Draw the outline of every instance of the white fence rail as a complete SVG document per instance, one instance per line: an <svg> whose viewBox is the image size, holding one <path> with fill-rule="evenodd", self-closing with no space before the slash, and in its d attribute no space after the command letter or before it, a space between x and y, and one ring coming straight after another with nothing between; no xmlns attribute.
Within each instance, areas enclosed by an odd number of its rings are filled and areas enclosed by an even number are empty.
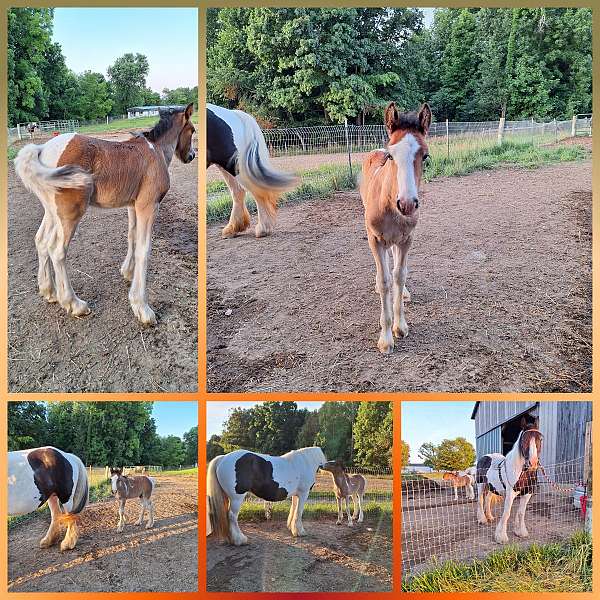
<svg viewBox="0 0 600 600"><path fill-rule="evenodd" d="M448 560L466 562L484 556L501 547L494 539L495 528L503 509L503 500L492 504L495 521L482 526L477 520L477 500L467 500L465 487L459 488L457 501L450 481L434 478L435 474L421 474L402 478L402 557L403 577L406 578ZM591 499L587 496L590 492L584 480L585 460L582 458L550 466L544 466L545 472L537 471L537 488L528 505L524 519L529 533L528 539L517 538L512 529L512 525L518 503L514 504L508 526L509 544L525 545L550 542L567 538L574 533L587 527L591 521Z"/></svg>

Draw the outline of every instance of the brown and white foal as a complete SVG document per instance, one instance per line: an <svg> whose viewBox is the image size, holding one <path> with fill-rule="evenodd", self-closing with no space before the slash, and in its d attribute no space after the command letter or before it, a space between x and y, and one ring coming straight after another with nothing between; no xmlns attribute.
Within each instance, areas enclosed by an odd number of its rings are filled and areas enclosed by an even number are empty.
<svg viewBox="0 0 600 600"><path fill-rule="evenodd" d="M146 526L146 530L152 528L154 524L154 509L151 497L153 492L155 483L153 478L146 476L136 476L130 477L123 475L121 468L111 468L111 474L112 492L119 501L119 517L117 531L122 532L126 523L125 518L125 505L127 499L139 498L141 505L141 512L136 525L141 525L147 508L149 512L149 518Z"/></svg>
<svg viewBox="0 0 600 600"><path fill-rule="evenodd" d="M348 522L348 526L353 527L353 519L356 519L358 523L363 522L363 514L362 503L366 485L366 480L361 474L348 475L340 461L328 461L320 468L331 473L334 484L338 510L338 518L335 524L341 524L343 521L343 511L342 500L345 500ZM351 517L349 505L350 499L352 497L353 505L353 513Z"/></svg>
<svg viewBox="0 0 600 600"><path fill-rule="evenodd" d="M66 266L68 248L77 226L89 205L104 208L127 208L129 217L128 244L127 254L121 268L121 275L130 282L129 301L135 316L144 324L156 324L156 318L147 301L146 278L152 228L161 201L170 188L168 168L174 154L184 163L190 163L196 157L191 141L195 130L190 120L193 110L193 103L183 110L172 109L161 113L160 120L152 130L137 135L123 142L109 141L73 133L58 135L42 145L29 144L22 148L15 159L16 171L26 187L38 197L44 208L44 216L35 238L39 261L38 280L39 294L51 303L58 302L67 312L77 316L87 315L90 311L86 302L78 298L71 285Z"/></svg>
<svg viewBox="0 0 600 600"><path fill-rule="evenodd" d="M376 286L381 299L380 335L377 348L384 354L391 353L394 348L394 337L405 337L409 334L404 311L404 299L409 300L410 296L405 286L407 274L407 255L411 244L414 229L418 221L419 197L418 193L424 161L428 156L428 149L425 140L432 118L430 107L424 103L419 112L400 113L393 102L385 110L385 123L389 138L387 149L381 149L371 152L363 162L360 192L365 210L365 222L369 245L376 263ZM388 252L391 248L394 265L391 275Z"/></svg>

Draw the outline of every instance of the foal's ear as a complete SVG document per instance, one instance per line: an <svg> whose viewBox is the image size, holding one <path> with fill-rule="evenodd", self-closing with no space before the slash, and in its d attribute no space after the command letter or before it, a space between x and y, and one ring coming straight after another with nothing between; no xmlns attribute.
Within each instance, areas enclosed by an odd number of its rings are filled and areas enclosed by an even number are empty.
<svg viewBox="0 0 600 600"><path fill-rule="evenodd" d="M421 132L425 135L427 134L431 124L432 118L432 113L430 108L428 104L424 103L421 107L418 115L419 125Z"/></svg>
<svg viewBox="0 0 600 600"><path fill-rule="evenodd" d="M191 103L186 107L185 114L185 116L188 121L191 117L194 111L194 105L195 104Z"/></svg>
<svg viewBox="0 0 600 600"><path fill-rule="evenodd" d="M391 102L387 107L385 111L384 120L385 127L389 135L398 128L399 122L399 113L396 106L394 102Z"/></svg>

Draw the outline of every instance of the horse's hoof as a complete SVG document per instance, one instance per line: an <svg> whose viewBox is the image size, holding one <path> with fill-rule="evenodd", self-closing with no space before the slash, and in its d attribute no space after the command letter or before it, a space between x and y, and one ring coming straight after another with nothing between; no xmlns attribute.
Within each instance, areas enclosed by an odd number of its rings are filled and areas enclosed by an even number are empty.
<svg viewBox="0 0 600 600"><path fill-rule="evenodd" d="M157 325L157 320L154 312L148 304L141 304L139 305L132 305L132 309L134 313L137 318L143 325L152 326Z"/></svg>
<svg viewBox="0 0 600 600"><path fill-rule="evenodd" d="M256 238L260 238L265 237L271 235L272 231L271 229L264 228L261 224L257 224L255 228L255 236Z"/></svg>
<svg viewBox="0 0 600 600"><path fill-rule="evenodd" d="M69 313L76 317L80 317L88 315L91 313L87 303L76 297L72 300L64 307L67 311Z"/></svg>
<svg viewBox="0 0 600 600"><path fill-rule="evenodd" d="M398 325L394 325L392 331L394 337L399 338L404 338L408 336L409 329L407 324L405 322Z"/></svg>
<svg viewBox="0 0 600 600"><path fill-rule="evenodd" d="M125 281L130 282L132 281L134 272L133 271L133 270L121 267L120 272Z"/></svg>
<svg viewBox="0 0 600 600"><path fill-rule="evenodd" d="M75 546L75 543L68 542L65 540L64 539L60 546L60 551L63 552L68 550L72 550Z"/></svg>
<svg viewBox="0 0 600 600"><path fill-rule="evenodd" d="M529 535L528 531L524 530L525 531L515 530L514 529L514 533L517 537L522 538L528 538L529 536Z"/></svg>
<svg viewBox="0 0 600 600"><path fill-rule="evenodd" d="M49 303L56 303L58 300L55 292L53 288L47 288L41 289L40 287L39 291L39 295L43 298Z"/></svg>
<svg viewBox="0 0 600 600"><path fill-rule="evenodd" d="M380 337L377 344L379 351L383 354L391 354L394 349L394 344L393 337L390 336L391 339L387 339L383 337Z"/></svg>
<svg viewBox="0 0 600 600"><path fill-rule="evenodd" d="M508 543L509 539L507 535L505 534L501 535L496 535L495 538L496 542L500 544L503 544Z"/></svg>

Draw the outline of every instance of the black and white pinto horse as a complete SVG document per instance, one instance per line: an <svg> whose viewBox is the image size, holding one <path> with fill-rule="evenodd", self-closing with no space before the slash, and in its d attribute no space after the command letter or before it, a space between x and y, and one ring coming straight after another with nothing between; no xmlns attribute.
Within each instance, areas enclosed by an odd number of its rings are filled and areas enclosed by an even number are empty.
<svg viewBox="0 0 600 600"><path fill-rule="evenodd" d="M529 536L524 519L527 506L537 486L537 471L542 445L542 434L537 428L537 423L528 423L522 420L521 425L522 429L513 447L505 457L498 453L486 454L478 460L476 478L478 493L477 519L480 524L492 522L494 518L491 511L491 503L494 496L504 497L504 509L495 530L495 540L499 543L508 543L507 526L513 503L518 497L519 501L514 524L514 532L517 537L525 538Z"/></svg>
<svg viewBox="0 0 600 600"><path fill-rule="evenodd" d="M229 222L222 232L223 237L233 237L250 227L250 215L245 204L245 194L248 190L256 200L258 220L255 230L256 237L262 237L271 234L275 224L278 199L281 193L296 186L298 179L285 173L277 171L271 165L267 146L260 127L252 116L242 111L227 109L207 103L207 166L217 165L231 193L233 204Z"/></svg>
<svg viewBox="0 0 600 600"><path fill-rule="evenodd" d="M215 457L209 464L207 476L208 515L207 534L214 533L216 537L225 539L237 546L249 543L248 539L241 531L238 524L238 514L248 491L268 502L282 501L291 498L291 506L286 525L294 537L306 535L302 522L304 506L315 480L317 471L327 461L320 447L310 447L291 451L279 457L266 455L244 450L237 450L225 455Z"/></svg>
<svg viewBox="0 0 600 600"><path fill-rule="evenodd" d="M76 456L53 447L43 447L32 449L8 452L8 512L10 516L23 515L34 511L47 502L50 510L51 518L50 528L40 542L40 548L48 548L57 542L60 536L61 523L66 523L67 529L60 546L61 551L73 549L77 543L79 535L77 523L77 516L85 507L88 501L88 476L83 462Z"/></svg>

